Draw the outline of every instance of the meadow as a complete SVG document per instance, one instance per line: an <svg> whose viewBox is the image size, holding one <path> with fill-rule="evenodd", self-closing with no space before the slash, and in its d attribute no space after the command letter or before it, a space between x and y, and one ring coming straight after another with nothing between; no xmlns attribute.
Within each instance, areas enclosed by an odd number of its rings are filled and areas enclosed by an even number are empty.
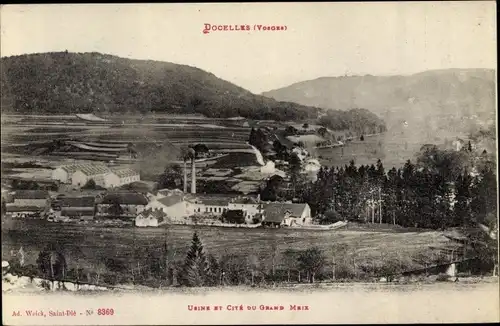
<svg viewBox="0 0 500 326"><path fill-rule="evenodd" d="M110 258L122 261L128 266L134 266L145 259L139 252L142 247L152 251L161 250L167 243L172 260L183 261L191 242L192 235L196 231L199 235L206 252L219 258L224 254L233 254L246 259L250 254L258 257L262 267L271 268L271 263L274 258L277 267L283 267L286 262L283 255L286 250L303 250L315 246L321 249L327 258L327 269L331 270L333 258L338 265L360 274L370 273L381 268L383 264L394 264L406 270L415 270L449 258L449 250L458 250L460 245L447 238L443 232L435 231L419 231L388 227L378 230L374 228L366 229L357 227L335 230L265 229L227 228L204 226L173 225L156 228L115 227L102 225L84 225L62 224L43 221L3 220L2 225L2 259L9 260L22 246L25 254L25 264L35 264L39 253L48 243L57 243L61 245L70 268L79 267L91 267L97 270L106 271L105 261Z"/></svg>

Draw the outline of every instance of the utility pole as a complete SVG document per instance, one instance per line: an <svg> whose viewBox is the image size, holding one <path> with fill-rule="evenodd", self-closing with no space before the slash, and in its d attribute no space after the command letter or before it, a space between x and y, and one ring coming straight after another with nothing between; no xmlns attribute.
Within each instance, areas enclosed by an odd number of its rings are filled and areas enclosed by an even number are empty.
<svg viewBox="0 0 500 326"><path fill-rule="evenodd" d="M381 193L381 189L379 186L378 190L379 198L379 224L382 224L382 210Z"/></svg>

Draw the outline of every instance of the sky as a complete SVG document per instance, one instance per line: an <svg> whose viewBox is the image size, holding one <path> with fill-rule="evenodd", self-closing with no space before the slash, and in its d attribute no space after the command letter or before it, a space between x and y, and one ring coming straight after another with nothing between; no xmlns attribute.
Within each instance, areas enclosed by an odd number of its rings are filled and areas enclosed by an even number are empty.
<svg viewBox="0 0 500 326"><path fill-rule="evenodd" d="M191 4L53 5L7 5L0 8L1 56L58 51L106 53L128 58L159 60L195 66L256 93L287 86L296 82L327 76L360 75L383 75L410 74L432 69L461 68L496 68L496 35L495 2L473 2L302 3ZM217 31L203 34L204 24L219 25L250 25L250 31ZM286 30L271 31L253 30L254 25L286 26Z"/></svg>

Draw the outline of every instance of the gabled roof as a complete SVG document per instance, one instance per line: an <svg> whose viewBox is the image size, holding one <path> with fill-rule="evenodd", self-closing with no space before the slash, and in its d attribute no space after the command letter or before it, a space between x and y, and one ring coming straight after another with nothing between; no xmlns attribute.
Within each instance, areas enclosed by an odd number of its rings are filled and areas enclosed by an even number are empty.
<svg viewBox="0 0 500 326"><path fill-rule="evenodd" d="M48 199L49 195L48 191L38 190L19 190L14 193L13 198L16 199Z"/></svg>
<svg viewBox="0 0 500 326"><path fill-rule="evenodd" d="M192 203L205 204L203 205L214 206L227 206L232 198L234 198L234 195L227 195L205 194L200 194L202 195L194 194L190 194L186 196L186 200Z"/></svg>
<svg viewBox="0 0 500 326"><path fill-rule="evenodd" d="M110 170L120 178L121 178L136 176L140 174L136 171L132 169L128 168L116 169L118 168L114 168Z"/></svg>
<svg viewBox="0 0 500 326"><path fill-rule="evenodd" d="M258 200L256 198L248 196L244 196L246 197L237 197L230 200L230 203L239 204L258 204Z"/></svg>
<svg viewBox="0 0 500 326"><path fill-rule="evenodd" d="M299 203L301 204L293 203L270 203L268 204L264 204L264 214L265 218L264 221L267 222L281 223L288 211L291 217L300 217L305 209L306 209L307 205L306 203Z"/></svg>
<svg viewBox="0 0 500 326"><path fill-rule="evenodd" d="M89 165L84 165L76 169L81 172L88 176L91 176L105 174L110 172L110 170L107 166L101 165L95 165L87 164Z"/></svg>
<svg viewBox="0 0 500 326"><path fill-rule="evenodd" d="M164 196L169 196L173 194L178 195L182 195L183 193L183 191L178 189L170 189L164 188L166 189L161 189L156 192Z"/></svg>
<svg viewBox="0 0 500 326"><path fill-rule="evenodd" d="M81 164L78 164L66 165L59 167L61 168L68 172L68 174L72 174L77 171L81 171L83 173L88 176L90 176L108 173L111 172L109 168L103 164L97 163L85 163Z"/></svg>
<svg viewBox="0 0 500 326"><path fill-rule="evenodd" d="M93 208L93 207L95 203L95 197L89 196L85 196L83 197L64 197L60 199L60 206L63 207L86 207Z"/></svg>
<svg viewBox="0 0 500 326"><path fill-rule="evenodd" d="M116 192L114 193L109 193L105 195L101 202L103 204L112 204L116 203L128 205L148 205L148 199L143 195L138 193L130 192Z"/></svg>
<svg viewBox="0 0 500 326"><path fill-rule="evenodd" d="M12 205L6 204L7 212L40 212L45 210L47 208L44 206L32 206L34 205L26 206Z"/></svg>
<svg viewBox="0 0 500 326"><path fill-rule="evenodd" d="M183 196L181 195L169 195L171 196L164 197L157 200L159 202L164 205L168 207L172 206L183 201Z"/></svg>

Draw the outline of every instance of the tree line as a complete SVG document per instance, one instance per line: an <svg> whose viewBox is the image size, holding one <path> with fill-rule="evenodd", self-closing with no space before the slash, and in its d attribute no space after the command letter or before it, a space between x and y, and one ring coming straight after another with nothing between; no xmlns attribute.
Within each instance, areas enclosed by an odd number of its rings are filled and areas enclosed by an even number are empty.
<svg viewBox="0 0 500 326"><path fill-rule="evenodd" d="M496 195L497 191L495 165L490 155L484 153L478 156L467 146L461 151L442 150L435 146L423 147L415 163L408 160L401 169L393 167L387 172L379 159L376 164L356 166L354 160L348 165L337 167L321 167L314 182L308 182L300 172L300 162L291 159L289 181L277 176L271 177L260 192L262 200L279 201L292 200L309 203L313 215L322 223L328 224L341 220L354 221L366 223L388 223L408 227L442 229L450 227L471 225L478 222L489 225L495 220L497 210Z"/></svg>

